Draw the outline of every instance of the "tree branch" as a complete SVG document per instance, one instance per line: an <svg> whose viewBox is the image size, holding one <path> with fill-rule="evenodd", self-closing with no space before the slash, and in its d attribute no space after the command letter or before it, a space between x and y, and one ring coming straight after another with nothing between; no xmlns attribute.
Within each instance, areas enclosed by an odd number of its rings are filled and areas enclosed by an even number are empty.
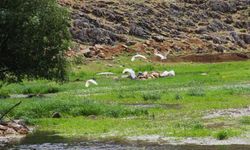
<svg viewBox="0 0 250 150"><path fill-rule="evenodd" d="M19 101L19 102L10 108L2 115L1 114L0 121L1 122L4 117L12 110L16 107L20 105L22 102L23 101Z"/></svg>

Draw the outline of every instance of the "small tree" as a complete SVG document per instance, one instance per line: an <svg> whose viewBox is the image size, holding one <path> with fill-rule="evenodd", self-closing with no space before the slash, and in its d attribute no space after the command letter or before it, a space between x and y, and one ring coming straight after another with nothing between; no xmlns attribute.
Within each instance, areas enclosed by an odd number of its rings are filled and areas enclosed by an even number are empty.
<svg viewBox="0 0 250 150"><path fill-rule="evenodd" d="M61 7L55 0L0 0L0 80L4 80L10 76L20 80L24 77L29 77L36 78L40 77L48 79L65 79L65 65L64 50L67 49L70 38L68 29L69 23L69 15L65 8Z"/></svg>

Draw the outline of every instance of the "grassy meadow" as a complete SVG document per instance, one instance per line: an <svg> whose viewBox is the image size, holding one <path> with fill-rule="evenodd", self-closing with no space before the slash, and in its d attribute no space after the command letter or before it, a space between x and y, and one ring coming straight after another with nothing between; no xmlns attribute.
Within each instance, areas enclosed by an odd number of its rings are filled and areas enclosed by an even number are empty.
<svg viewBox="0 0 250 150"><path fill-rule="evenodd" d="M152 135L156 135L181 138L186 137L211 137L219 139L223 139L235 136L244 136L250 133L250 116L231 118L226 116L217 118L205 119L203 117L216 109L243 108L250 106L250 61L215 63L210 64L192 63L164 63L144 61L140 61L130 62L129 57L125 56L113 60L85 61L80 63L76 60L72 61L69 72L69 82L59 83L40 79L31 81L25 80L22 83L10 84L1 88L0 95L1 99L0 114L4 112L10 107L21 100L22 104L11 112L7 118L19 118L23 119L41 131L52 131L66 137L79 137L91 139L107 139L112 138L116 139L129 136ZM158 71L173 70L177 73L175 77L162 78L146 80L133 80L126 78L120 78L124 68L133 68L138 74L138 71ZM88 88L85 87L85 81L91 78L95 78L99 86L92 85ZM46 94L29 98L16 98L16 94ZM115 76L101 76L95 75L100 72L114 72ZM54 112L59 112L63 118L56 119L51 117Z"/></svg>

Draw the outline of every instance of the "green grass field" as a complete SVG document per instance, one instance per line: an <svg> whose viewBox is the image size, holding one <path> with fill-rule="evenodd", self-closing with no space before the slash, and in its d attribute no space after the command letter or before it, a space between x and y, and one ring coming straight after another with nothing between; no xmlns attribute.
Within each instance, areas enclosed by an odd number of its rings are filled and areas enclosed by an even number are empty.
<svg viewBox="0 0 250 150"><path fill-rule="evenodd" d="M121 57L111 61L104 61L84 62L84 64L71 64L72 68L69 72L70 81L63 84L45 80L24 81L19 84L11 84L3 87L0 92L5 98L0 99L1 102L0 109L1 114L14 104L21 100L22 104L8 115L11 118L20 118L24 119L29 123L36 126L37 130L46 131L54 131L63 136L68 137L79 137L91 139L120 138L128 136L153 135L168 136L180 138L183 137L211 137L219 139L223 139L234 136L243 136L250 133L250 118L246 116L237 118L223 117L208 119L203 118L206 114L217 109L238 108L250 107L250 61L217 63L210 64L190 63L155 63L142 61L130 62L128 57ZM152 79L146 81L125 79L103 76L97 76L96 73L101 72L114 72L116 77L120 77L121 73L124 68L133 68L136 72L141 71L154 71L175 70L176 74L175 77ZM6 98L6 95L25 94L29 93L42 94L51 93L43 97L23 98ZM99 86L85 87L85 80L95 77ZM58 112L62 114L62 118L58 119L51 118L52 112ZM216 124L224 124L219 126ZM201 75L205 73L208 75Z"/></svg>

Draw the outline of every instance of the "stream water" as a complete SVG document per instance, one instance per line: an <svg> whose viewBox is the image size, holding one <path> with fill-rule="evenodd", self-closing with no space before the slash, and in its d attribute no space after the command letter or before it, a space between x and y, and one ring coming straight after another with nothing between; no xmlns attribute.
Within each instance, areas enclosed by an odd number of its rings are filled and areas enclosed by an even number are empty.
<svg viewBox="0 0 250 150"><path fill-rule="evenodd" d="M218 146L204 145L176 145L166 144L162 145L156 144L152 144L133 142L134 143L122 142L117 143L113 142L108 142L86 141L79 139L70 139L64 138L55 134L56 133L48 132L35 132L35 133L28 135L28 136L17 141L14 141L7 144L2 144L2 146L0 142L0 149L3 150L32 150L57 150L68 149L73 150L77 149L92 150L103 150L101 149L110 150L115 150L119 149L120 150L135 149L142 150L146 149L151 150L162 150L160 149L169 150L248 150L250 149L250 145L222 145Z"/></svg>

